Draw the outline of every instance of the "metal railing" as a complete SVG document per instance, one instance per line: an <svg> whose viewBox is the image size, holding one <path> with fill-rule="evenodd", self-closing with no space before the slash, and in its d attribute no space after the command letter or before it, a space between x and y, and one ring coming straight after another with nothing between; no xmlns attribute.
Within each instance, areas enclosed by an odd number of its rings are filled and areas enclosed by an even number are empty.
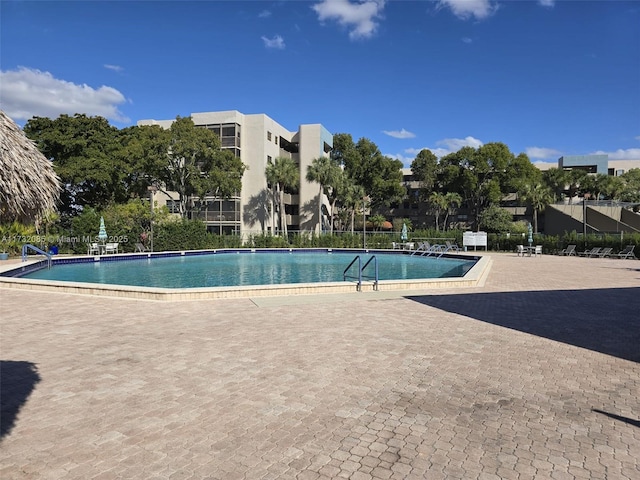
<svg viewBox="0 0 640 480"><path fill-rule="evenodd" d="M27 261L28 255L28 250L32 250L38 254L46 256L48 268L51 268L52 264L52 259L50 254L33 245L29 244L24 244L22 248L21 257L23 262Z"/></svg>
<svg viewBox="0 0 640 480"><path fill-rule="evenodd" d="M379 274L377 258L374 254L362 267L362 260L360 255L357 255L351 262L343 272L343 280L348 280L346 278L357 279L357 290L360 291L362 290L362 285L363 279L368 280L373 280L373 288L376 292L378 290L379 278ZM373 277L363 275L363 273L367 267L373 261L375 269L375 273ZM348 275L348 272L353 265L358 260L358 275L356 276Z"/></svg>

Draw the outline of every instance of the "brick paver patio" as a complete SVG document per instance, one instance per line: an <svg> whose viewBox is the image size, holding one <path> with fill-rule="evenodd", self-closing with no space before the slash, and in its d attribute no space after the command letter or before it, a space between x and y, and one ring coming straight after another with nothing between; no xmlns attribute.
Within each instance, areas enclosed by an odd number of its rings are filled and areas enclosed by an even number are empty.
<svg viewBox="0 0 640 480"><path fill-rule="evenodd" d="M640 479L640 261L497 254L485 286L473 289L437 290L390 296L375 292L293 299L263 298L172 303L0 289L2 421L0 447L0 478L5 479L422 479L454 478L503 479Z"/></svg>

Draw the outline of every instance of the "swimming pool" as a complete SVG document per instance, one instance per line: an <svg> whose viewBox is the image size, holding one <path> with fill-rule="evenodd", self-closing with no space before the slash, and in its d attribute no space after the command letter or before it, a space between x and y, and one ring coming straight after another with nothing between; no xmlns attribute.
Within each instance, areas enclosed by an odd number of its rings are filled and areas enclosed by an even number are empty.
<svg viewBox="0 0 640 480"><path fill-rule="evenodd" d="M95 257L56 258L52 269L29 265L1 274L0 284L14 288L24 288L140 298L176 300L207 298L221 298L255 296L354 292L358 276L358 261L348 272L350 277L344 280L343 273L351 261L360 256L362 266L375 254L377 262L381 289L388 290L448 286L460 285L473 286L478 282L488 264L483 258L472 255L449 256L440 258L412 256L402 252L323 249L303 249L262 250L237 249L189 252L172 252L114 255ZM363 290L373 290L375 269L373 261L363 273Z"/></svg>
<svg viewBox="0 0 640 480"><path fill-rule="evenodd" d="M357 254L328 251L298 252L236 252L201 255L179 256L138 260L80 263L57 265L50 269L44 268L28 274L24 278L166 288L188 288L332 282L343 281L343 272ZM474 261L465 259L424 257L396 254L375 254L379 271L379 280L403 280L407 279L461 277L474 265ZM363 273L368 277L375 277L374 263L370 263ZM363 266L375 255L370 252L360 254ZM351 276L357 276L358 266L356 262L349 271Z"/></svg>

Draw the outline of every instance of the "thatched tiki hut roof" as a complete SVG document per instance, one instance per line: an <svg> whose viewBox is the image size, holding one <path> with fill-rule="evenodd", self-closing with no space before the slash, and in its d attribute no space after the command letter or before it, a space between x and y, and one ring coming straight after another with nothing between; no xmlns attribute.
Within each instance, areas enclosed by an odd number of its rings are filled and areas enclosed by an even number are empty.
<svg viewBox="0 0 640 480"><path fill-rule="evenodd" d="M59 178L55 173L52 163L39 151L34 142L27 138L23 131L5 113L0 110L0 222L7 222L15 220L34 220L39 216L49 211L55 211L61 188Z"/></svg>

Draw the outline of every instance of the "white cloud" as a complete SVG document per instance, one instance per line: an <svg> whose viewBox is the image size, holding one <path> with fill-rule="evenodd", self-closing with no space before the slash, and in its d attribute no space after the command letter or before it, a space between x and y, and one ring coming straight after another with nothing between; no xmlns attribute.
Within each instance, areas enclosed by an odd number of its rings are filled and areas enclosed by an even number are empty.
<svg viewBox="0 0 640 480"><path fill-rule="evenodd" d="M442 147L449 153L456 152L462 148L466 146L470 146L474 148L478 148L483 145L483 142L471 136L468 136L463 139L455 138L448 138L436 142L437 147ZM435 152L432 148L432 152L436 153Z"/></svg>
<svg viewBox="0 0 640 480"><path fill-rule="evenodd" d="M527 147L526 152L527 156L531 159L548 159L553 158L557 159L558 157L562 155L562 152L554 149L549 148L533 147Z"/></svg>
<svg viewBox="0 0 640 480"><path fill-rule="evenodd" d="M555 3L555 0L538 0L538 3L542 6L551 8L554 7Z"/></svg>
<svg viewBox="0 0 640 480"><path fill-rule="evenodd" d="M633 138L635 138L635 139L640 141L640 135L637 136Z"/></svg>
<svg viewBox="0 0 640 480"><path fill-rule="evenodd" d="M409 148L398 154L384 154L387 156L402 161L405 166L409 167L420 151L427 149L431 151L436 157L441 158L451 153L456 152L465 146L470 146L474 148L477 148L483 145L483 142L471 136L468 136L463 139L453 138L444 139L436 142L436 147Z"/></svg>
<svg viewBox="0 0 640 480"><path fill-rule="evenodd" d="M334 20L350 29L349 35L350 39L369 38L375 33L378 26L376 19L380 18L385 4L386 0L359 0L355 2L348 0L323 0L312 7L321 22L328 20Z"/></svg>
<svg viewBox="0 0 640 480"><path fill-rule="evenodd" d="M383 131L385 134L394 138L402 139L413 138L415 137L415 134L406 130L403 128L402 130L398 131Z"/></svg>
<svg viewBox="0 0 640 480"><path fill-rule="evenodd" d="M271 16L271 12L267 10L264 10L260 12L258 16L260 18L267 18Z"/></svg>
<svg viewBox="0 0 640 480"><path fill-rule="evenodd" d="M126 102L124 95L116 89L104 85L96 89L85 84L80 85L67 81L54 78L51 73L19 66L17 70L0 71L0 103L4 111L14 120L27 120L34 116L39 116L55 118L62 114L70 114L81 113L91 116L101 116L114 121L125 123L131 121L119 111L118 105Z"/></svg>
<svg viewBox="0 0 640 480"><path fill-rule="evenodd" d="M472 39L468 37L464 37L460 40L462 40L462 42L469 44L473 43L473 39Z"/></svg>
<svg viewBox="0 0 640 480"><path fill-rule="evenodd" d="M482 20L492 15L498 8L498 4L492 2L492 0L438 0L437 8L442 8L447 7L452 11L454 15L461 19L466 20L474 17L477 20Z"/></svg>
<svg viewBox="0 0 640 480"><path fill-rule="evenodd" d="M125 69L122 67L117 65L105 64L104 65L105 68L119 73L123 71Z"/></svg>
<svg viewBox="0 0 640 480"><path fill-rule="evenodd" d="M266 48L275 49L284 49L285 47L285 43L283 39L280 35L277 35L270 39L264 36L261 37L264 43Z"/></svg>
<svg viewBox="0 0 640 480"><path fill-rule="evenodd" d="M640 148L632 148L628 149L620 149L613 151L605 152L607 151L597 151L590 154L599 155L607 154L610 160L636 160L640 159Z"/></svg>

